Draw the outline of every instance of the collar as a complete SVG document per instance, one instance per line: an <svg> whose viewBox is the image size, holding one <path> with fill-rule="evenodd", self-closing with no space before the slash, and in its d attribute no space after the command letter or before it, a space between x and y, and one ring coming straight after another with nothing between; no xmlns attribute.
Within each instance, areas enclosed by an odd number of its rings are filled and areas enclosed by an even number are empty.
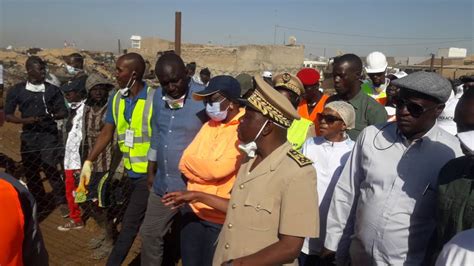
<svg viewBox="0 0 474 266"><path fill-rule="evenodd" d="M351 99L347 101L357 110L360 105L361 102L363 98L363 96L366 94L361 90Z"/></svg>
<svg viewBox="0 0 474 266"><path fill-rule="evenodd" d="M133 99L141 99L146 100L148 93L148 86L146 82L144 82L144 86L139 92ZM128 96L125 96L121 95L122 98L128 98Z"/></svg>
<svg viewBox="0 0 474 266"><path fill-rule="evenodd" d="M405 146L409 146L414 144L416 143L420 143L420 145L425 141L430 141L428 140L434 141L436 140L436 136L437 136L439 132L439 128L437 124L437 122L435 122L435 123L432 128L431 128L421 137L417 139L415 139L410 142L402 132L396 126L396 134L400 137L402 142Z"/></svg>
<svg viewBox="0 0 474 266"><path fill-rule="evenodd" d="M334 142L330 141L323 137L319 137L323 140L321 140L321 144L327 146L346 146L348 141L351 141L348 135L344 132L344 139L342 141L338 142Z"/></svg>

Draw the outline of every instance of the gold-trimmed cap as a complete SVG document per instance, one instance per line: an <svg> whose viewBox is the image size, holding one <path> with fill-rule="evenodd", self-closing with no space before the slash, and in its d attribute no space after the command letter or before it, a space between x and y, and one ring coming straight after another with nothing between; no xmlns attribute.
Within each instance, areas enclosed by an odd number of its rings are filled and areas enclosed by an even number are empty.
<svg viewBox="0 0 474 266"><path fill-rule="evenodd" d="M299 119L300 117L296 110L292 105L288 99L264 81L262 77L258 76L253 76L256 83L256 87L252 94L246 99L242 103L247 106L248 106L261 113L268 118L273 121L284 127L288 128L291 124L294 119Z"/></svg>
<svg viewBox="0 0 474 266"><path fill-rule="evenodd" d="M299 96L301 96L304 92L304 87L302 83L299 79L299 78L286 72L284 73L278 74L277 76L273 77L273 83L274 87L282 87L287 89L295 93Z"/></svg>

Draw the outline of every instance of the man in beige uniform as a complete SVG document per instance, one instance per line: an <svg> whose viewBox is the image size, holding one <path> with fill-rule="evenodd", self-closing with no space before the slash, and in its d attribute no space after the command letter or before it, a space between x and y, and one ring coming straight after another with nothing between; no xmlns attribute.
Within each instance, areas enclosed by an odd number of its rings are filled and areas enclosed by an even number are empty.
<svg viewBox="0 0 474 266"><path fill-rule="evenodd" d="M280 265L284 264L297 265L296 259L300 251L305 237L317 237L319 233L318 201L316 187L316 174L311 161L298 152L293 150L290 143L286 141L287 130L293 119L298 119L299 115L288 100L264 81L261 77L255 76L257 89L242 103L247 106L245 115L240 120L238 131L239 140L244 144L238 146L248 155L241 166L228 203L226 219L219 237L218 244L212 265Z"/></svg>

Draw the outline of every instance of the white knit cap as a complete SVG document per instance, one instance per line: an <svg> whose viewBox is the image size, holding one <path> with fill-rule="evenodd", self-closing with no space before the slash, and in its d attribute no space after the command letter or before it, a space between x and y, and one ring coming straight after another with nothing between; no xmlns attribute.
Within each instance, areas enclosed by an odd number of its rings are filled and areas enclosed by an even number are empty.
<svg viewBox="0 0 474 266"><path fill-rule="evenodd" d="M350 104L346 102L342 101L333 101L325 105L325 108L328 108L338 113L341 117L347 128L348 129L353 129L355 126L355 111L354 107Z"/></svg>

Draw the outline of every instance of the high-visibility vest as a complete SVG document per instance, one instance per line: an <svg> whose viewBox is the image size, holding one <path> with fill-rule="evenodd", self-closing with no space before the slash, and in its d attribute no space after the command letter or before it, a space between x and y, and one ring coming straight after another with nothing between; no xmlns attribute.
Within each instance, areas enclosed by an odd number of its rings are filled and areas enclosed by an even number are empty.
<svg viewBox="0 0 474 266"><path fill-rule="evenodd" d="M386 106L385 105L387 101L387 95L385 90L384 90L378 94L375 94L371 84L371 82L364 82L361 87L362 91L373 98L378 102L384 106Z"/></svg>
<svg viewBox="0 0 474 266"><path fill-rule="evenodd" d="M151 127L152 106L155 90L147 86L147 95L146 99L138 99L133 111L130 123L126 120L124 115L125 109L125 100L118 91L113 98L113 116L115 123L118 136L118 144L120 149L123 154L124 165L127 170L130 170L136 173L147 173L147 162L148 164L147 154L150 147L150 141L152 132ZM133 148L127 147L125 143L126 130L131 130L134 132L133 143Z"/></svg>
<svg viewBox="0 0 474 266"><path fill-rule="evenodd" d="M291 143L294 150L299 150L302 146L308 137L308 131L311 125L313 125L313 122L307 119L301 117L299 120L294 119L290 127L287 132L287 140Z"/></svg>

